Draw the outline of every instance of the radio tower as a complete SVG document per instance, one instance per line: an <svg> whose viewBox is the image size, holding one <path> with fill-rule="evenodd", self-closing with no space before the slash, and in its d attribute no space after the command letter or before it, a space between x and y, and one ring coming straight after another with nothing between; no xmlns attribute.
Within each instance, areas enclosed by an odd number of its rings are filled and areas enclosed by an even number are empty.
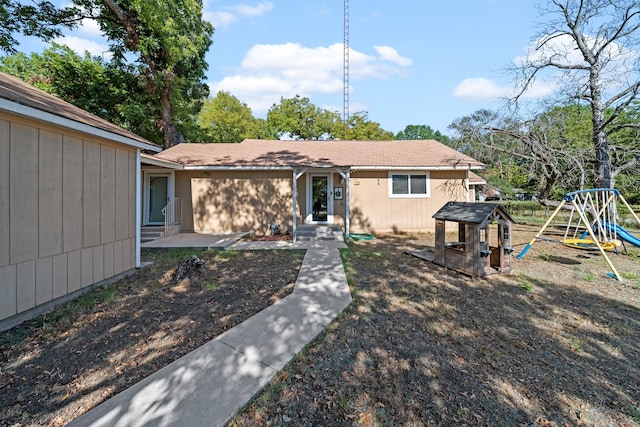
<svg viewBox="0 0 640 427"><path fill-rule="evenodd" d="M343 57L343 139L348 140L349 118L349 0L344 0L344 24Z"/></svg>

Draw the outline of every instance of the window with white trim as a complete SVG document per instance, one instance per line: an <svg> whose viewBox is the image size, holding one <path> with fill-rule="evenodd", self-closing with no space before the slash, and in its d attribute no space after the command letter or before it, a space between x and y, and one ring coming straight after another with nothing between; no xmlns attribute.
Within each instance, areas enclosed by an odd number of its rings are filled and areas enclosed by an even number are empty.
<svg viewBox="0 0 640 427"><path fill-rule="evenodd" d="M414 172L410 173L404 172L389 172L389 197L400 198L409 198L430 197L430 181L429 172Z"/></svg>

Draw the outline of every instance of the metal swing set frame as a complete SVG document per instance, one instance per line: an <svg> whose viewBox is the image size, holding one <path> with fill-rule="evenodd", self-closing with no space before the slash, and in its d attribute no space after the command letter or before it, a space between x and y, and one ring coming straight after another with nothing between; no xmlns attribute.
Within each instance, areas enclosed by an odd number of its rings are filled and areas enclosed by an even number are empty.
<svg viewBox="0 0 640 427"><path fill-rule="evenodd" d="M607 250L617 250L621 243L617 235L618 228L617 223L617 200L621 201L640 225L640 219L617 189L605 188L598 188L571 192L567 194L533 239L529 242L517 256L517 259L522 259L527 252L537 240L556 241L572 248L585 249L596 249L600 252L612 271L609 275L622 282L622 278L607 254ZM572 206L569 220L562 240L554 240L541 237L544 232L561 210L569 202Z"/></svg>

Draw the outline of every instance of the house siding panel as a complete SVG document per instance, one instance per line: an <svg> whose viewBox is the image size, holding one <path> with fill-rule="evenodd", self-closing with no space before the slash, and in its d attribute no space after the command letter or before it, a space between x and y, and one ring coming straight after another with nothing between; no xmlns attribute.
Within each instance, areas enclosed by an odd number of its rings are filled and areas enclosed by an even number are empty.
<svg viewBox="0 0 640 427"><path fill-rule="evenodd" d="M104 277L107 278L111 277L115 274L114 271L114 244L115 243L111 242L103 245L104 251L104 258L103 262L104 268Z"/></svg>
<svg viewBox="0 0 640 427"><path fill-rule="evenodd" d="M8 265L0 268L0 295L3 295L0 299L0 319L15 315L17 312L17 293L16 295L17 288L16 265Z"/></svg>
<svg viewBox="0 0 640 427"><path fill-rule="evenodd" d="M41 258L36 261L36 306L52 300L53 298L53 288L52 271L53 273L52 257L47 257L45 258Z"/></svg>
<svg viewBox="0 0 640 427"><path fill-rule="evenodd" d="M38 161L38 129L20 124L12 123L10 141L10 159L11 167L10 192L10 212L9 219L11 226L9 243L10 247L10 263L15 264L26 261L36 259L38 255Z"/></svg>
<svg viewBox="0 0 640 427"><path fill-rule="evenodd" d="M128 238L135 238L136 234L136 196L137 198L136 189L136 153L132 152L129 156L128 161L128 182L129 180L128 189L129 189L128 196L128 205L129 209L128 218ZM134 261L135 259L135 253L132 254Z"/></svg>
<svg viewBox="0 0 640 427"><path fill-rule="evenodd" d="M283 230L292 228L292 174L287 171L277 171L273 172L210 172L206 174L190 174L192 208L186 202L184 216L191 217L194 231L198 232L251 231L261 234L266 233L269 222L274 220L279 222Z"/></svg>
<svg viewBox="0 0 640 427"><path fill-rule="evenodd" d="M94 246L93 249L93 283L101 281L105 278L104 271L104 246Z"/></svg>
<svg viewBox="0 0 640 427"><path fill-rule="evenodd" d="M113 262L114 268L114 272L118 273L124 271L123 254L123 240L118 241L114 242L114 258Z"/></svg>
<svg viewBox="0 0 640 427"><path fill-rule="evenodd" d="M83 140L68 136L64 136L63 141L63 174L62 178L63 192L62 198L63 218L63 248L64 252L71 252L82 248L83 228L83 209L82 205L83 189Z"/></svg>
<svg viewBox="0 0 640 427"><path fill-rule="evenodd" d="M58 298L63 296L68 293L68 278L67 280L68 273L67 254L63 253L53 257L52 274L53 284L52 282L53 290L53 299Z"/></svg>
<svg viewBox="0 0 640 427"><path fill-rule="evenodd" d="M116 184L115 173L116 151L114 147L106 146L101 146L100 187L100 212L101 216L100 221L101 231L100 236L102 244L113 242L115 238L116 216Z"/></svg>
<svg viewBox="0 0 640 427"><path fill-rule="evenodd" d="M100 168L101 164L100 159L100 145L96 143L85 141L84 146L83 181L84 185L83 190L83 248L88 248L100 244L100 232L101 228L100 223L101 203L100 192Z"/></svg>
<svg viewBox="0 0 640 427"><path fill-rule="evenodd" d="M91 285L93 282L93 252L92 248L86 248L81 250L81 287L85 287Z"/></svg>
<svg viewBox="0 0 640 427"><path fill-rule="evenodd" d="M11 327L19 314L26 311L37 315L38 307L133 268L136 257L136 193L135 189L136 169L136 148L74 131L68 131L54 125L0 111L0 243L0 328Z"/></svg>
<svg viewBox="0 0 640 427"><path fill-rule="evenodd" d="M61 253L62 247L63 222L62 218L63 188L62 176L63 162L63 149L62 134L41 130L39 141L39 175L38 190L39 210L38 214L39 248L39 257L46 257Z"/></svg>
<svg viewBox="0 0 640 427"><path fill-rule="evenodd" d="M129 221L129 152L122 149L116 149L115 174L115 240L121 240L128 237ZM135 211L133 215L135 219Z"/></svg>
<svg viewBox="0 0 640 427"><path fill-rule="evenodd" d="M81 254L81 250L78 250L67 253L67 288L69 293L76 291L82 287L82 271Z"/></svg>
<svg viewBox="0 0 640 427"><path fill-rule="evenodd" d="M465 183L466 171L429 171L430 197L414 198L389 198L389 175L387 171L353 171L351 178L351 230L355 232L430 231L435 231L435 222L432 215L448 201L467 201L467 196ZM340 222L344 223L344 218L340 217Z"/></svg>
<svg viewBox="0 0 640 427"><path fill-rule="evenodd" d="M36 288L35 284L36 278L36 262L33 260L18 264L17 265L17 292L16 296L17 304L17 311L20 312L27 310L35 306L36 298Z"/></svg>
<svg viewBox="0 0 640 427"><path fill-rule="evenodd" d="M9 202L10 196L10 127L10 123L5 120L0 120L0 242L5 242L0 245L0 267L8 265L10 261L10 247L9 243L10 229L10 225L9 221L10 215L10 206Z"/></svg>

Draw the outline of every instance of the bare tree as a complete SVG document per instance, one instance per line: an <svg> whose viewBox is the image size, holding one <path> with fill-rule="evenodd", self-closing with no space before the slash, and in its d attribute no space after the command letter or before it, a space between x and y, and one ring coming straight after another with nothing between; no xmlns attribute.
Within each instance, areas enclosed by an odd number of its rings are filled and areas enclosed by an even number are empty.
<svg viewBox="0 0 640 427"><path fill-rule="evenodd" d="M541 12L550 18L542 26L534 47L513 69L517 76L518 92L512 100L517 104L529 92L536 88L536 81L553 79L555 94L566 97L562 102L585 102L591 107L592 139L595 157L595 182L599 187L610 188L614 186L616 176L637 165L640 160L640 152L628 153L617 165L612 162L610 138L613 134L630 127L640 128L640 124L621 120L622 116L639 97L640 89L640 3L636 0L549 0Z"/></svg>

